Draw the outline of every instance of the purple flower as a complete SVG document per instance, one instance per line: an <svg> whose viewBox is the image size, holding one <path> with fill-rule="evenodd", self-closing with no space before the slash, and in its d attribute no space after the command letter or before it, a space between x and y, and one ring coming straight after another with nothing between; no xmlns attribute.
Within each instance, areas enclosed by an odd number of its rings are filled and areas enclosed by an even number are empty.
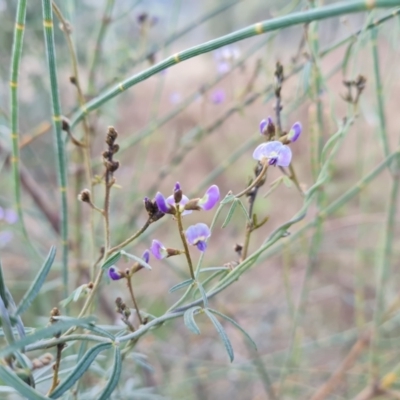
<svg viewBox="0 0 400 400"><path fill-rule="evenodd" d="M219 189L217 185L213 185L209 187L204 196L199 200L197 205L202 208L202 209L207 211L213 208L218 201L219 201L220 195Z"/></svg>
<svg viewBox="0 0 400 400"><path fill-rule="evenodd" d="M111 266L108 270L108 276L113 280L118 280L122 278L123 278L123 274L114 266Z"/></svg>
<svg viewBox="0 0 400 400"><path fill-rule="evenodd" d="M155 200L160 211L164 213L170 213L174 214L175 208L176 206L175 195L177 192L181 192L181 187L178 181L174 187L174 194L165 199L165 197L159 192L155 195ZM178 204L179 206L179 211L184 215L190 214L192 211L188 210L184 210L184 207L189 201L188 197L180 193L182 197Z"/></svg>
<svg viewBox="0 0 400 400"><path fill-rule="evenodd" d="M217 71L219 75L223 75L230 71L230 64L228 62L224 61L219 61L217 64Z"/></svg>
<svg viewBox="0 0 400 400"><path fill-rule="evenodd" d="M226 98L226 95L224 90L222 89L217 89L213 91L211 95L211 101L215 104L220 104L224 102Z"/></svg>
<svg viewBox="0 0 400 400"><path fill-rule="evenodd" d="M206 224L202 223L198 223L189 227L186 231L186 237L190 245L196 245L199 250L203 252L205 251L207 246L206 241L211 235L210 229L209 228Z"/></svg>
<svg viewBox="0 0 400 400"><path fill-rule="evenodd" d="M260 123L259 130L260 128L260 133L261 135L265 135L268 133L274 133L275 129L275 127L274 125L271 117L266 118L268 119L263 119Z"/></svg>
<svg viewBox="0 0 400 400"><path fill-rule="evenodd" d="M18 220L18 214L12 209L6 209L4 213L4 220L9 224L15 224Z"/></svg>
<svg viewBox="0 0 400 400"><path fill-rule="evenodd" d="M150 257L150 253L148 249L146 249L143 254L142 257L142 259L145 261L143 262L149 263Z"/></svg>
<svg viewBox="0 0 400 400"><path fill-rule="evenodd" d="M295 142L299 137L302 131L302 126L300 122L296 122L291 128L289 132L287 137L290 142Z"/></svg>
<svg viewBox="0 0 400 400"><path fill-rule="evenodd" d="M288 146L284 145L279 141L271 141L260 145L256 148L253 154L253 158L259 161L265 158L269 160L270 165L286 167L290 164L292 156L291 150Z"/></svg>
<svg viewBox="0 0 400 400"><path fill-rule="evenodd" d="M168 255L167 249L164 247L162 243L157 240L153 240L150 249L152 253L156 258L160 260L167 257Z"/></svg>

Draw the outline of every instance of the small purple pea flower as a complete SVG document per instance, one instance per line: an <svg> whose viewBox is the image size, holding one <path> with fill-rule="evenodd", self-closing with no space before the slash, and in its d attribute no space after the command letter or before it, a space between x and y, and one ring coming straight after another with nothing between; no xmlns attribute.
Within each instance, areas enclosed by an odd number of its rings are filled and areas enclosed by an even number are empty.
<svg viewBox="0 0 400 400"><path fill-rule="evenodd" d="M115 280L119 280L124 277L124 274L114 266L111 266L108 270L108 274L109 278L115 281Z"/></svg>
<svg viewBox="0 0 400 400"><path fill-rule="evenodd" d="M217 89L213 91L211 95L211 100L215 105L220 104L224 102L226 98L226 94L224 90L222 89Z"/></svg>
<svg viewBox="0 0 400 400"><path fill-rule="evenodd" d="M220 192L218 187L217 185L213 185L209 187L204 196L198 201L197 205L206 211L211 210L219 200L220 196Z"/></svg>
<svg viewBox="0 0 400 400"><path fill-rule="evenodd" d="M150 257L150 253L148 249L146 249L143 254L142 257L142 259L145 261L143 262L149 263Z"/></svg>
<svg viewBox="0 0 400 400"><path fill-rule="evenodd" d="M270 116L266 119L263 119L260 123L259 127L261 136L262 135L271 134L271 133L274 134L275 132L275 127L273 123L272 119Z"/></svg>
<svg viewBox="0 0 400 400"><path fill-rule="evenodd" d="M265 158L269 160L269 165L288 167L290 164L292 156L291 150L288 146L284 145L279 141L271 141L260 145L256 148L253 154L253 158L259 161Z"/></svg>
<svg viewBox="0 0 400 400"><path fill-rule="evenodd" d="M302 131L302 126L300 122L296 122L291 128L289 132L287 137L290 142L295 142L299 137Z"/></svg>
<svg viewBox="0 0 400 400"><path fill-rule="evenodd" d="M207 246L206 240L212 235L209 228L205 223L199 223L188 227L185 234L189 244L192 245L196 245L199 250L203 252L206 250Z"/></svg>
<svg viewBox="0 0 400 400"><path fill-rule="evenodd" d="M157 240L153 240L151 245L150 250L155 257L156 258L160 260L167 257L168 255L167 249L165 248L161 242Z"/></svg>

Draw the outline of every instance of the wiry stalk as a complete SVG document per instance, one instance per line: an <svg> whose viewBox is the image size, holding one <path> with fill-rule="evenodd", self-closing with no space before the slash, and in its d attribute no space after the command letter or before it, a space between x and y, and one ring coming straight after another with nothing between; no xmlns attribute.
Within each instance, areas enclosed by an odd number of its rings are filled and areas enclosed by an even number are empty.
<svg viewBox="0 0 400 400"><path fill-rule="evenodd" d="M18 111L18 76L21 57L26 15L26 0L19 0L18 2L16 20L14 31L14 39L13 43L10 80L10 99L11 129L12 155L10 160L12 165L14 186L15 205L19 218L22 231L25 237L27 237L27 235L21 203L21 193L19 163L19 134Z"/></svg>
<svg viewBox="0 0 400 400"><path fill-rule="evenodd" d="M68 216L67 193L67 182L66 161L64 145L61 132L62 130L61 111L58 87L56 64L56 58L54 42L53 21L51 0L42 0L43 19L47 58L50 80L54 130L54 139L56 151L58 177L58 181L61 198L61 225L62 247L62 275L64 290L64 296L68 296Z"/></svg>

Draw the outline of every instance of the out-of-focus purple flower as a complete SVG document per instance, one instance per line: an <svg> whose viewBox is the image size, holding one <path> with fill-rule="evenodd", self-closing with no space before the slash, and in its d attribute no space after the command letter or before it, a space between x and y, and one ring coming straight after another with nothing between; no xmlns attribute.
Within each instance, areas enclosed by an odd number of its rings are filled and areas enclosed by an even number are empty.
<svg viewBox="0 0 400 400"><path fill-rule="evenodd" d="M180 93L178 92L172 92L169 97L170 103L174 105L175 105L179 104L182 100L182 97Z"/></svg>
<svg viewBox="0 0 400 400"><path fill-rule="evenodd" d="M275 127L274 125L271 117L266 118L268 119L263 119L260 123L260 127L259 125L260 130L260 134L263 135L270 134L270 133L274 134L275 132Z"/></svg>
<svg viewBox="0 0 400 400"><path fill-rule="evenodd" d="M240 56L240 52L238 48L234 46L226 46L220 49L219 49L214 52L214 58L217 64L217 69L218 73L222 75L230 71L232 63L237 60Z"/></svg>
<svg viewBox="0 0 400 400"><path fill-rule="evenodd" d="M15 224L18 220L18 214L12 209L6 209L4 213L4 220L9 224Z"/></svg>
<svg viewBox="0 0 400 400"><path fill-rule="evenodd" d="M188 242L191 245L196 245L199 250L203 252L206 250L207 245L206 241L211 235L210 229L205 223L199 223L188 227L185 234Z"/></svg>
<svg viewBox="0 0 400 400"><path fill-rule="evenodd" d="M207 211L213 208L219 200L220 196L220 192L218 187L217 185L213 185L208 188L208 189L203 197L198 201L197 205L202 208L202 209Z"/></svg>
<svg viewBox="0 0 400 400"><path fill-rule="evenodd" d="M302 131L302 126L300 122L295 122L297 123L294 123L289 132L287 137L290 142L295 142L299 137Z"/></svg>
<svg viewBox="0 0 400 400"><path fill-rule="evenodd" d="M142 258L145 261L143 262L149 263L150 257L150 252L147 248L143 253Z"/></svg>
<svg viewBox="0 0 400 400"><path fill-rule="evenodd" d="M10 243L13 237L13 232L9 231L4 231L0 232L0 247L3 247Z"/></svg>
<svg viewBox="0 0 400 400"><path fill-rule="evenodd" d="M224 90L222 89L217 89L213 91L211 95L211 101L215 104L220 104L224 102L226 98L226 95Z"/></svg>
<svg viewBox="0 0 400 400"><path fill-rule="evenodd" d="M121 280L119 279L123 278L123 273L114 266L111 266L108 270L108 276L113 280Z"/></svg>
<svg viewBox="0 0 400 400"><path fill-rule="evenodd" d="M168 255L167 249L164 247L162 243L157 240L153 240L150 249L155 258L159 259L160 260L167 257Z"/></svg>
<svg viewBox="0 0 400 400"><path fill-rule="evenodd" d="M291 150L288 146L284 145L279 141L271 141L260 145L256 148L253 154L253 158L259 161L265 158L269 160L270 165L286 167L290 164L292 156Z"/></svg>
<svg viewBox="0 0 400 400"><path fill-rule="evenodd" d="M225 61L219 61L217 64L217 71L219 75L223 75L230 71L231 68L229 63Z"/></svg>

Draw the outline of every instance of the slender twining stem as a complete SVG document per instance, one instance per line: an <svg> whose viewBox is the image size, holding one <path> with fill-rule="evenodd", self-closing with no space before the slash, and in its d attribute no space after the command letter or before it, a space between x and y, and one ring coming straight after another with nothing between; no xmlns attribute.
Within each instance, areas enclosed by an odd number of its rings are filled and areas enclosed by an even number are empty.
<svg viewBox="0 0 400 400"><path fill-rule="evenodd" d="M253 216L253 211L254 205L258 192L259 187L255 187L248 195L249 199L248 198L249 202L248 215L250 220L246 222L246 229L245 238L243 246L241 253L241 261L242 261L247 257L249 246L251 233L253 232L254 228L253 219L252 214Z"/></svg>
<svg viewBox="0 0 400 400"><path fill-rule="evenodd" d="M12 155L10 159L12 164L14 187L15 205L19 218L20 226L25 237L28 237L25 225L21 202L21 187L19 165L19 134L18 111L18 76L22 50L22 46L25 27L26 11L26 0L19 0L17 8L16 21L14 31L14 37L12 51L12 57L10 77L10 104L11 124L10 128L12 145Z"/></svg>
<svg viewBox="0 0 400 400"><path fill-rule="evenodd" d="M55 389L58 385L59 381L58 377L61 359L62 353L62 351L64 347L64 343L59 343L57 346L56 360L54 365L53 368L53 375L52 384L49 390L47 395L49 396Z"/></svg>
<svg viewBox="0 0 400 400"><path fill-rule="evenodd" d="M310 10L292 13L284 16L269 20L260 22L240 30L183 51L173 55L151 67L127 79L90 101L73 116L71 124L73 126L82 119L85 113L90 112L98 108L112 98L120 94L127 89L148 78L157 73L178 63L194 57L217 49L223 46L261 34L287 27L306 23L315 20L319 20L347 14L365 11L373 8L386 7L394 7L399 5L399 0L377 0L373 1L355 0L328 5Z"/></svg>
<svg viewBox="0 0 400 400"><path fill-rule="evenodd" d="M127 277L127 284L130 294L130 295L136 311L140 324L141 325L143 325L143 321L140 313L139 308L134 295L132 286L131 277Z"/></svg>
<svg viewBox="0 0 400 400"><path fill-rule="evenodd" d="M186 257L190 272L191 277L194 281L196 279L195 276L192 262L186 238L184 233L182 221L182 216L177 206L176 218L178 226L179 233L184 247Z"/></svg>
<svg viewBox="0 0 400 400"><path fill-rule="evenodd" d="M143 226L137 232L127 239L121 243L111 248L108 252L110 254L119 250L126 246L138 237L150 226L151 222L152 222L150 218L149 218Z"/></svg>
<svg viewBox="0 0 400 400"><path fill-rule="evenodd" d="M234 196L237 198L239 198L246 194L260 183L264 177L269 165L268 160L264 160L262 169L256 179L245 189L241 192L238 194Z"/></svg>
<svg viewBox="0 0 400 400"><path fill-rule="evenodd" d="M62 265L64 292L66 298L68 294L68 216L67 191L67 177L65 152L63 139L61 133L62 123L60 101L59 97L56 64L56 58L54 42L53 22L52 13L51 0L42 0L43 16L44 32L47 54L47 58L50 80L53 113L54 135L54 139L56 147L57 164L59 187L61 198L61 225L62 247Z"/></svg>

